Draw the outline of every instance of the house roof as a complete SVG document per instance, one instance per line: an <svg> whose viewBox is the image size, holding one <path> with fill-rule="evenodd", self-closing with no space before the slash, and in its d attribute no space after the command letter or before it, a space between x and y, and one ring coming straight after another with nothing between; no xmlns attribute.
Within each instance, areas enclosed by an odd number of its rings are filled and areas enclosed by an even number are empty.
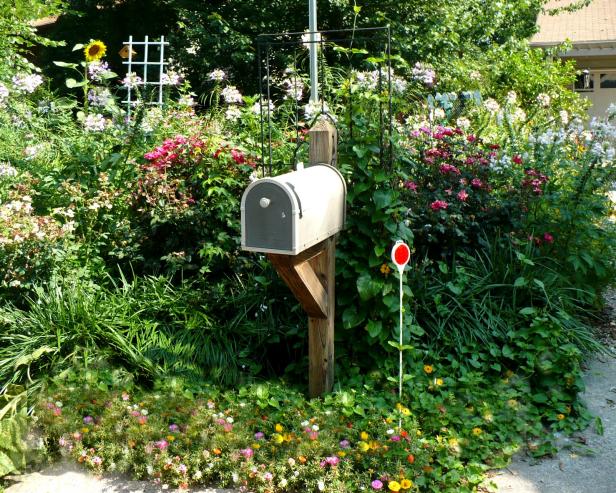
<svg viewBox="0 0 616 493"><path fill-rule="evenodd" d="M579 2L575 0L549 0L546 5L543 12L539 14L537 21L539 32L531 39L531 44L537 46L545 46L556 45L568 40L576 47L582 47L587 45L611 43L616 42L616 0L592 0L589 5L572 12L562 11L556 15L549 15L548 10L565 7Z"/></svg>

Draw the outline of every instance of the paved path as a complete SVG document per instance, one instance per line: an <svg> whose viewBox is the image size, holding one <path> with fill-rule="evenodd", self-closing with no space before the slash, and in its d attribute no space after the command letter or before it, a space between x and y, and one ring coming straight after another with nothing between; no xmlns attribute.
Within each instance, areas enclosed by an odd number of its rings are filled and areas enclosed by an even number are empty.
<svg viewBox="0 0 616 493"><path fill-rule="evenodd" d="M491 480L496 484L498 493L616 493L616 359L604 357L591 362L585 374L586 390L582 397L586 402L591 413L601 418L605 433L599 436L592 425L576 439L562 439L560 444L562 448L556 457L535 462L529 457L517 456L508 468L498 472Z"/></svg>

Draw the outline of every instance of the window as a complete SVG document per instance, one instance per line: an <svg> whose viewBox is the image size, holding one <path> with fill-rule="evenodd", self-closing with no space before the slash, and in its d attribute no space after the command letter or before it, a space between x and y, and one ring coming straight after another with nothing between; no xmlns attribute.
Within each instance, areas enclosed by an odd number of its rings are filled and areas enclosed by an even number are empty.
<svg viewBox="0 0 616 493"><path fill-rule="evenodd" d="M616 73L611 73L607 74L603 73L604 74L600 74L600 88L603 89L616 89Z"/></svg>
<svg viewBox="0 0 616 493"><path fill-rule="evenodd" d="M585 74L583 73L578 75L576 80L574 84L574 90L577 92L594 92L594 74L590 73Z"/></svg>

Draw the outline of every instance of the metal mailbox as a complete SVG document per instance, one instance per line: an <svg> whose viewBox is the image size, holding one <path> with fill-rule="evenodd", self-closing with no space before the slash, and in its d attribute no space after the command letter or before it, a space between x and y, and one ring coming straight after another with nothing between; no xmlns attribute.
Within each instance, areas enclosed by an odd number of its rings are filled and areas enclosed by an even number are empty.
<svg viewBox="0 0 616 493"><path fill-rule="evenodd" d="M271 178L264 178L251 183L244 192L241 203L242 248L249 251L295 255L337 233L344 227L346 211L346 185L343 177L337 169L325 164L319 164Z"/></svg>

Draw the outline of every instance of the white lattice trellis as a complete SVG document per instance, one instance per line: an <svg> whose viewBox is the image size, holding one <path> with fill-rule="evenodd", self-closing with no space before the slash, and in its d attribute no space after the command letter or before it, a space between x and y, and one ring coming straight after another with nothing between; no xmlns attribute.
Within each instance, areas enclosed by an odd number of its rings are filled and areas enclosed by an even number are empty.
<svg viewBox="0 0 616 493"><path fill-rule="evenodd" d="M148 36L144 36L144 41L140 42L133 41L133 37L129 35L129 39L125 44L128 50L128 55L127 60L122 63L127 66L127 74L135 73L141 80L134 84L145 88L151 86L158 87L158 95L157 100L149 101L148 104L163 105L163 87L166 83L163 76L165 73L165 66L169 64L165 59L165 46L170 45L162 35L158 41L150 41ZM134 92L132 87L128 84L127 89L127 97L122 102L127 104L127 112L130 117L131 112L131 108L134 102L133 97ZM137 51L132 49L137 46L143 49L143 59L133 59L133 55ZM148 56L155 51L159 51L155 60L150 60ZM148 78L148 67L153 67L149 74L154 77ZM157 81L154 74L159 76ZM137 71L140 66L141 68L140 72Z"/></svg>

